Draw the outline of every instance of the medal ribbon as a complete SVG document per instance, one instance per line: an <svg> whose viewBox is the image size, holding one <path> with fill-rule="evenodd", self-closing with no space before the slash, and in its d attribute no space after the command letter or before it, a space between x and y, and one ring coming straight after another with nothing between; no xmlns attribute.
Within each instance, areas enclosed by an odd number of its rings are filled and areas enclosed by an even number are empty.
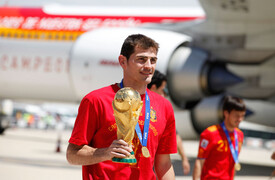
<svg viewBox="0 0 275 180"><path fill-rule="evenodd" d="M139 124L140 123L137 123L135 129L139 139L140 139L140 141L142 145L142 146L146 147L147 145L148 136L150 120L150 99L146 90L145 99L146 97L145 102L145 119L144 124L143 137L142 134L141 130ZM120 84L121 89L122 88L124 87L123 84L123 78Z"/></svg>
<svg viewBox="0 0 275 180"><path fill-rule="evenodd" d="M236 164L237 163L239 162L238 157L238 138L236 130L234 129L235 145L235 150L234 148L228 132L228 131L225 126L224 121L223 123L222 121L221 126L223 129L226 135L230 148L231 153L233 158Z"/></svg>

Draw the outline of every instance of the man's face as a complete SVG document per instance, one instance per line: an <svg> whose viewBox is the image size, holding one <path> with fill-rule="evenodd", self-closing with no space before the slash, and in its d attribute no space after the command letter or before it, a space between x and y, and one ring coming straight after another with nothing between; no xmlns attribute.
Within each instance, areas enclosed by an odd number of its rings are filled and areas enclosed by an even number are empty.
<svg viewBox="0 0 275 180"><path fill-rule="evenodd" d="M155 49L153 48L145 49L147 50L137 47L136 47L134 52L123 67L125 76L133 82L139 85L146 85L150 83L155 70L157 59L157 53Z"/></svg>
<svg viewBox="0 0 275 180"><path fill-rule="evenodd" d="M159 94L164 97L168 96L167 95L164 90L165 90L167 82L165 81L164 80L159 88L156 87L156 85L153 85L150 90L151 90Z"/></svg>
<svg viewBox="0 0 275 180"><path fill-rule="evenodd" d="M230 127L235 128L239 127L240 121L241 123L244 119L245 115L245 111L242 111L232 110L230 113L227 111L224 112L225 117L225 121L227 121L227 123Z"/></svg>

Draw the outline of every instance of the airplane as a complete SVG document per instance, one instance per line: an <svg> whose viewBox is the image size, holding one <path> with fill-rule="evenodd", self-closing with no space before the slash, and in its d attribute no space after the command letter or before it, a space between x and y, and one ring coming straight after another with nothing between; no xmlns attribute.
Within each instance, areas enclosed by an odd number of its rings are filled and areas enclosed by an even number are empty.
<svg viewBox="0 0 275 180"><path fill-rule="evenodd" d="M123 40L130 34L141 33L153 38L160 44L157 69L167 75L168 81L169 96L175 108L175 113L179 134L186 138L197 137L200 132L211 124L218 123L221 119L221 104L225 94L231 94L244 98L249 110L246 122L251 122L275 128L274 114L275 106L275 84L273 79L275 74L274 43L274 15L272 8L275 2L268 0L264 1L248 0L233 1L223 0L200 0L201 6L163 7L107 7L58 5L54 4L41 7L14 7L4 6L0 7L0 97L3 103L1 105L2 109L11 109L10 102L6 99L19 100L52 101L65 102L78 102L90 91L119 81L122 77L122 72L117 60ZM1 122L5 122L11 110L2 112ZM4 131L6 126L0 128Z"/></svg>

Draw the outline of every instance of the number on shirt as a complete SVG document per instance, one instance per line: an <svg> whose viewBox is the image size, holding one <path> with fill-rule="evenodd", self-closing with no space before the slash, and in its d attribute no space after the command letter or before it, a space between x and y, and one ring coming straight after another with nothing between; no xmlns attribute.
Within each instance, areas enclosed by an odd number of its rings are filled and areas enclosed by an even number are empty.
<svg viewBox="0 0 275 180"><path fill-rule="evenodd" d="M218 146L217 151L222 152L227 152L228 148L228 146L227 141L219 140L217 144L218 144Z"/></svg>

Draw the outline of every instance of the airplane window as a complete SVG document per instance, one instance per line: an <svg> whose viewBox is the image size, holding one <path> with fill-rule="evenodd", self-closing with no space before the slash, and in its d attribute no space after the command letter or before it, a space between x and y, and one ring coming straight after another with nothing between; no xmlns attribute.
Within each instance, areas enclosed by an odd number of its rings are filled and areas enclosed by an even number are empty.
<svg viewBox="0 0 275 180"><path fill-rule="evenodd" d="M35 40L36 38L37 40L39 36L36 32L34 35Z"/></svg>
<svg viewBox="0 0 275 180"><path fill-rule="evenodd" d="M46 36L43 32L40 36L41 39L45 39L46 37Z"/></svg>

